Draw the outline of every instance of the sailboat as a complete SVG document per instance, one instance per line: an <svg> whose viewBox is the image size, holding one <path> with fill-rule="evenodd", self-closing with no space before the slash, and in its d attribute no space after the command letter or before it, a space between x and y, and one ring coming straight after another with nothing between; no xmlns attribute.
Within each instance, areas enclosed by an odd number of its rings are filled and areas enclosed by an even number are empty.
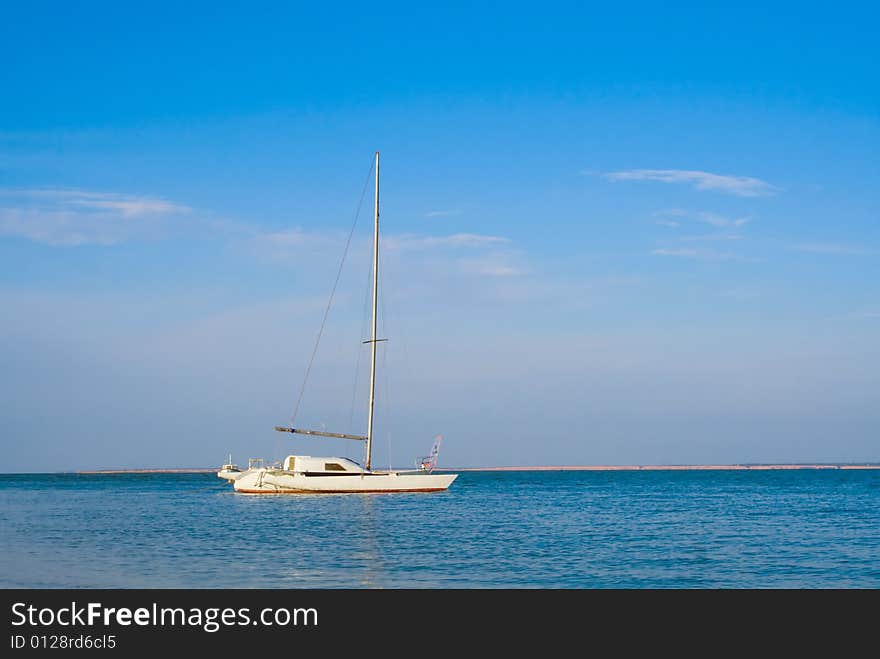
<svg viewBox="0 0 880 659"><path fill-rule="evenodd" d="M238 472L227 470L221 477L231 481L236 492L250 494L357 493L433 492L447 490L458 474L432 472L437 458L432 450L432 462L420 462L418 470L373 470L371 455L373 439L376 372L377 325L379 269L379 151L375 155L375 196L372 283L372 317L370 345L371 349L370 383L367 432L365 436L305 429L288 426L275 426L276 431L313 436L332 437L365 442L365 463L361 465L350 459L341 457L317 457L302 455L288 455L279 466L250 465L246 471Z"/></svg>
<svg viewBox="0 0 880 659"><path fill-rule="evenodd" d="M217 477L231 481L235 480L242 474L242 470L232 462L232 457L230 453L226 463L222 465L217 473Z"/></svg>

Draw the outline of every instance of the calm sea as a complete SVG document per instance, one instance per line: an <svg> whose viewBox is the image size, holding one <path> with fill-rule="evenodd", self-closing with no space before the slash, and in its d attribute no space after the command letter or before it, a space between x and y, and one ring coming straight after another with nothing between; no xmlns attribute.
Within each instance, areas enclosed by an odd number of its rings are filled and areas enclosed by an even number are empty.
<svg viewBox="0 0 880 659"><path fill-rule="evenodd" d="M232 494L231 486L210 474L166 475L0 475L0 587L163 588L167 587L366 588L478 588L807 587L880 588L880 471L832 471L594 472L463 472L448 492L429 494L250 496Z"/></svg>

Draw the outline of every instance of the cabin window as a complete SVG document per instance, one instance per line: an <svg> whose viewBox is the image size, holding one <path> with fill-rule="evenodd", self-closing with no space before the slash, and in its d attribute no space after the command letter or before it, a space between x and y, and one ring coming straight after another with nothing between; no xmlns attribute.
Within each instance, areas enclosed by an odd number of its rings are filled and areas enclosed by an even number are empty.
<svg viewBox="0 0 880 659"><path fill-rule="evenodd" d="M344 467L337 463L325 463L324 467L326 471L346 471Z"/></svg>

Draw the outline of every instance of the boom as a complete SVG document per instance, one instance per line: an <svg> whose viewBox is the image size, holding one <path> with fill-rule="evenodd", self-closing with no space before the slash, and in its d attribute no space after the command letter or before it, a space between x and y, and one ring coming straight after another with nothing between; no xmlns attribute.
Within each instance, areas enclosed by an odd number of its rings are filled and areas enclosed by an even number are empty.
<svg viewBox="0 0 880 659"><path fill-rule="evenodd" d="M361 436L355 435L312 430L288 427L275 426L274 429L280 432L287 432L299 434L311 435L347 439L363 441L367 440L367 436Z"/></svg>

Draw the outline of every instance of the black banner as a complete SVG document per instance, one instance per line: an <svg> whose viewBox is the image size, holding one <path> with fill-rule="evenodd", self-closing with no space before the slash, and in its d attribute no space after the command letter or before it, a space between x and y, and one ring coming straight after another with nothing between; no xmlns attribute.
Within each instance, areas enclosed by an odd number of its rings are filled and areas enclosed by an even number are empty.
<svg viewBox="0 0 880 659"><path fill-rule="evenodd" d="M715 650L776 643L781 649L827 642L838 650L867 636L874 626L880 591L717 591L473 590L224 590L2 590L7 632L5 656L78 653L128 655L144 652L172 652L183 650L226 653L250 650L288 655L306 648L326 650L331 658L365 645L398 654L401 646L466 649L477 643L512 649L570 643L597 649L596 643L614 643L621 649L642 645L673 647L709 641Z"/></svg>

